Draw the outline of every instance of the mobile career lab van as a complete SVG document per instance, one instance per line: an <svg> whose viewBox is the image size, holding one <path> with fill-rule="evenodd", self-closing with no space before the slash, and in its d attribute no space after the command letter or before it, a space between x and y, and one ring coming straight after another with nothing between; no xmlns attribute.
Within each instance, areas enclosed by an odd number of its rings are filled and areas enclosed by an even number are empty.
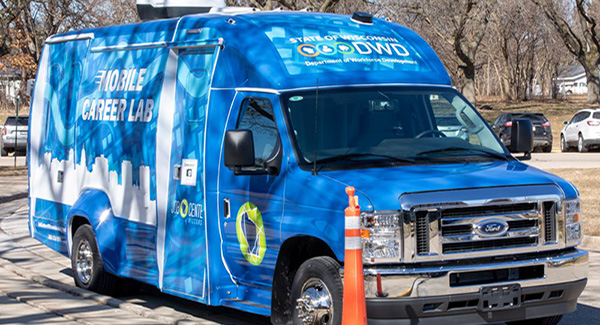
<svg viewBox="0 0 600 325"><path fill-rule="evenodd" d="M76 285L108 295L126 287L129 278L155 286L164 292L210 305L222 305L271 317L272 323L333 324L341 323L344 255L344 209L348 203L345 187L355 186L362 210L361 228L368 324L451 323L491 323L529 319L532 323L556 324L562 315L573 311L587 280L588 253L575 247L581 242L580 203L577 190L567 181L522 163L511 155L480 115L453 87L442 63L427 43L408 28L360 13L350 16L304 12L260 12L231 8L216 8L207 13L68 33L47 39L40 62L30 116L30 235L71 259ZM531 152L531 124L515 120L512 152ZM446 136L435 123L438 116L454 116L468 132L468 137Z"/></svg>

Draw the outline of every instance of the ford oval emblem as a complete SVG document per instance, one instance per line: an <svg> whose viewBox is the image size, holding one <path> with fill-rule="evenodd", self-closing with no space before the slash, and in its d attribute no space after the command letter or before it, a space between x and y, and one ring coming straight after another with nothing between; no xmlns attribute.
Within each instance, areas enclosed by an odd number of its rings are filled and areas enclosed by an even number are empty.
<svg viewBox="0 0 600 325"><path fill-rule="evenodd" d="M504 235L509 229L508 223L503 220L497 219L488 219L477 223L475 229L478 234L483 237L496 237Z"/></svg>

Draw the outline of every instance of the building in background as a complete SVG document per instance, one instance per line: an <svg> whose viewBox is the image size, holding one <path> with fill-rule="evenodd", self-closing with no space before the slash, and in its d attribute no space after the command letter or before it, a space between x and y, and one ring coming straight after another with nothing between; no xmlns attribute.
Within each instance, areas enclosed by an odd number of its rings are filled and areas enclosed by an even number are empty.
<svg viewBox="0 0 600 325"><path fill-rule="evenodd" d="M558 94L560 95L583 94L587 94L587 80L583 66L576 64L565 66L560 68L558 76L555 80L558 88Z"/></svg>
<svg viewBox="0 0 600 325"><path fill-rule="evenodd" d="M19 69L11 68L7 68L3 69L0 69L0 108L5 108L8 106L12 106L16 105L16 100L21 90L21 72Z"/></svg>

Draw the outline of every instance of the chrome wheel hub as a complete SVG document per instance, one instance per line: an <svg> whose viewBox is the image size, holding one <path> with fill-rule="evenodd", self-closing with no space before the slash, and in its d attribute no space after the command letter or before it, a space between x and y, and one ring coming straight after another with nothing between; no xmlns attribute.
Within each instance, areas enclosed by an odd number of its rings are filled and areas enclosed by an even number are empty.
<svg viewBox="0 0 600 325"><path fill-rule="evenodd" d="M92 277L93 259L93 255L90 244L87 240L83 239L79 244L76 253L76 267L77 275L83 284L88 284Z"/></svg>
<svg viewBox="0 0 600 325"><path fill-rule="evenodd" d="M297 304L296 309L298 312L298 318L306 325L327 324L331 324L333 320L334 312L331 295L327 287L322 280L315 278L311 278L306 281L302 288L302 293L300 298L296 300Z"/></svg>

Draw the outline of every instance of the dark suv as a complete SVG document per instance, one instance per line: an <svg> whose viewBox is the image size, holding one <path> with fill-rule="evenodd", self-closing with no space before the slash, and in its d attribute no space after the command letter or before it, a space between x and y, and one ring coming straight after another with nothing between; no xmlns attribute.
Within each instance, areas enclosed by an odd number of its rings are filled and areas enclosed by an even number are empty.
<svg viewBox="0 0 600 325"><path fill-rule="evenodd" d="M552 150L553 137L550 123L542 113L537 113L524 112L520 113L505 113L501 115L493 122L492 127L494 131L506 147L510 146L511 140L511 134L512 122L514 119L521 118L530 119L533 125L534 139L534 148L539 148L544 152L551 152Z"/></svg>

